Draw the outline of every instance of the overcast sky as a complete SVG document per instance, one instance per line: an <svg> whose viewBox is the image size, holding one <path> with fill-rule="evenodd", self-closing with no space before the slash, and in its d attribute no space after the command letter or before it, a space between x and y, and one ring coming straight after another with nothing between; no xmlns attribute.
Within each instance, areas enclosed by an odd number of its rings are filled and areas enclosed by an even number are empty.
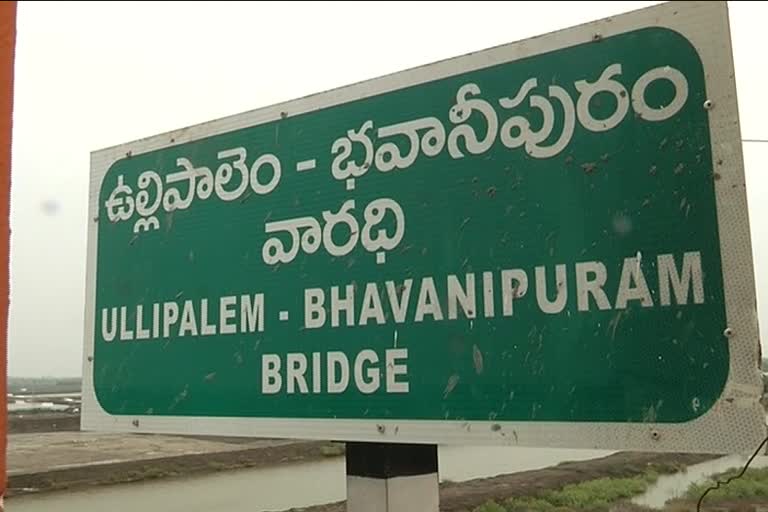
<svg viewBox="0 0 768 512"><path fill-rule="evenodd" d="M11 303L9 342L9 373L14 376L79 375L81 371L89 158L93 150L317 92L654 4L650 2L594 2L554 3L492 2L324 3L319 4L220 2L147 2L125 3L19 2L13 157ZM765 64L767 4L731 2L731 20L743 138L768 138L768 71ZM762 330L768 329L768 231L764 228L768 219L768 144L744 144Z"/></svg>

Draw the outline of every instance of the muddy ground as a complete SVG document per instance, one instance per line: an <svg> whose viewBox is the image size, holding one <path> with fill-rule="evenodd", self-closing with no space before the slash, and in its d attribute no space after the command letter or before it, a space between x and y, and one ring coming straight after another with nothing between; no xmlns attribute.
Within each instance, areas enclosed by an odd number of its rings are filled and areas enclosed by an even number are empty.
<svg viewBox="0 0 768 512"><path fill-rule="evenodd" d="M8 490L7 495L10 499L21 494L81 489L102 485L110 485L164 478L185 477L246 468L255 468L311 461L330 456L339 456L343 451L337 446L322 442L301 442L251 448L235 449L226 451L189 454L166 457L77 466L51 470L43 470L21 473L11 473L8 478Z"/></svg>
<svg viewBox="0 0 768 512"><path fill-rule="evenodd" d="M660 469L700 463L715 457L704 455L628 453L618 453L607 457L588 461L568 462L550 468L458 483L445 483L440 485L440 496L441 512L468 512L490 500L501 502L512 497L533 496L546 490L557 489L570 484L575 484L599 478L612 477L620 478L636 476L644 473L650 468ZM334 504L304 508L292 509L288 512L345 512L344 501Z"/></svg>
<svg viewBox="0 0 768 512"><path fill-rule="evenodd" d="M12 433L9 443L11 463L7 497L11 500L21 494L71 490L164 478L182 478L219 472L305 462L343 455L343 446L327 442L294 442L237 438L119 435L79 433L79 417L51 414L11 419ZM604 458L577 462L567 462L550 468L458 483L441 484L441 512L466 512L490 500L503 501L511 497L532 496L543 491L604 477L633 477L652 469L662 473L714 458L706 455L629 453L619 453ZM344 512L344 502L294 510L298 512Z"/></svg>
<svg viewBox="0 0 768 512"><path fill-rule="evenodd" d="M37 412L36 413L16 414L10 414L8 417L8 434L38 433L64 431L76 431L80 430L80 414L53 413Z"/></svg>

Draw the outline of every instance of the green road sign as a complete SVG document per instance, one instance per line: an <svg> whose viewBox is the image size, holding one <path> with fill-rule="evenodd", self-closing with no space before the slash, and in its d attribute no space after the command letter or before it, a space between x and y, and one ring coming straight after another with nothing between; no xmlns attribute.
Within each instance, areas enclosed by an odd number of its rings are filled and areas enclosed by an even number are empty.
<svg viewBox="0 0 768 512"><path fill-rule="evenodd" d="M93 163L86 335L86 427L99 428L398 441L515 443L529 445L719 451L748 449L764 433L750 245L727 16L723 5L673 3L410 71L95 153Z"/></svg>

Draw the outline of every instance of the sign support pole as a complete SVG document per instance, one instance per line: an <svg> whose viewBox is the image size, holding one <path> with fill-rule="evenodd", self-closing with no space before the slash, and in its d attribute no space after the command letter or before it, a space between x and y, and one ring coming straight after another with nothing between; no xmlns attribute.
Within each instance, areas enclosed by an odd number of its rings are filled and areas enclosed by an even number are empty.
<svg viewBox="0 0 768 512"><path fill-rule="evenodd" d="M439 512L438 445L351 442L346 444L347 506L347 512Z"/></svg>
<svg viewBox="0 0 768 512"><path fill-rule="evenodd" d="M4 498L6 490L7 476L7 399L5 398L7 390L7 335L9 308L10 271L9 266L10 236L10 210L12 117L14 100L14 90L17 2L0 2L0 258L1 262L0 267L0 392L3 398L0 402L0 463L0 512L4 509Z"/></svg>

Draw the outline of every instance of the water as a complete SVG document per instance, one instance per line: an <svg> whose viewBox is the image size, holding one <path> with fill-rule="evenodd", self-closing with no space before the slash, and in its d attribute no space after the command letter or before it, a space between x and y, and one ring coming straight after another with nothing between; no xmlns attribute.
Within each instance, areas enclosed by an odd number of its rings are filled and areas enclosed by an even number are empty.
<svg viewBox="0 0 768 512"><path fill-rule="evenodd" d="M346 495L344 459L340 457L321 461L263 469L243 470L175 480L153 481L98 488L83 491L11 498L7 509L11 512L39 512L55 510L59 512L150 512L154 511L171 512L256 512L277 511L343 500ZM439 469L442 480L461 481L547 467L565 461L585 460L610 455L610 451L482 447L451 447L440 447Z"/></svg>
<svg viewBox="0 0 768 512"><path fill-rule="evenodd" d="M690 466L685 471L672 475L661 476L655 485L650 488L646 493L632 500L635 504L658 509L663 508L664 504L669 500L682 497L691 484L703 482L710 476L735 468L742 468L748 460L748 456L729 456ZM750 468L768 467L768 456L758 457L750 464Z"/></svg>

